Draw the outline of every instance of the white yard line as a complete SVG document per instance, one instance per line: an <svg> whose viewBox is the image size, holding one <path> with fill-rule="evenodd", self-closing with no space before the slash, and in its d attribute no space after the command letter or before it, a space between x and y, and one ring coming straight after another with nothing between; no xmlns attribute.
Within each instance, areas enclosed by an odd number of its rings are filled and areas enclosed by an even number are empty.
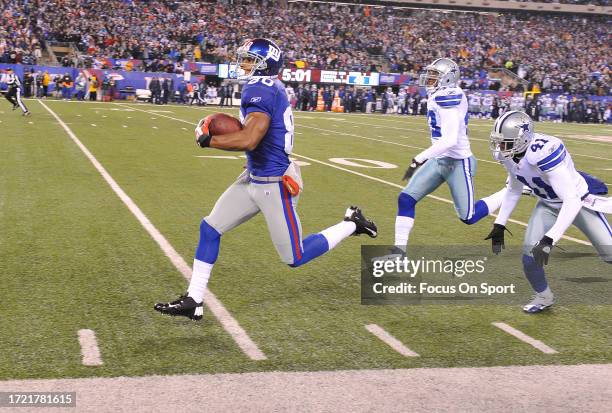
<svg viewBox="0 0 612 413"><path fill-rule="evenodd" d="M95 333L92 329L79 329L78 332L78 339L80 344L82 359L82 364L86 366L100 366L103 364Z"/></svg>
<svg viewBox="0 0 612 413"><path fill-rule="evenodd" d="M405 187L382 179L358 172L329 163L302 155L293 152L291 155L324 165L372 180L391 186L401 189ZM584 245L592 245L590 242L564 235L561 238ZM429 194L427 197L450 204L454 204L455 203L451 200L433 195ZM177 121L196 126L196 123L182 119L168 116L160 114L159 116L165 117ZM526 227L527 223L509 218L509 222L511 222ZM149 113L149 111L133 108L132 109L146 113ZM497 214L490 214L496 218Z"/></svg>
<svg viewBox="0 0 612 413"><path fill-rule="evenodd" d="M320 131L331 132L359 138L377 141L384 143L407 147L418 149L427 149L423 147L407 145L392 141L385 140L381 140L349 133L320 128L318 128ZM366 123L360 123L350 122L355 125L372 126L378 129L383 128L404 131L413 131L425 134L428 131L415 129L386 126ZM612 161L611 158L602 157L590 155L586 155L572 152L571 155L609 161ZM499 164L499 162L477 158L478 161L495 164ZM470 141L476 141L489 142L489 140L485 139L470 137ZM398 139L414 139L414 137L397 136ZM301 124L298 126L313 129L317 129L317 128ZM300 117L296 117L296 119L300 119ZM383 137L379 135L378 137Z"/></svg>
<svg viewBox="0 0 612 413"><path fill-rule="evenodd" d="M411 350L407 347L400 341L393 336L382 328L376 324L370 324L365 326L366 330L367 330L378 338L394 350L400 354L406 357L419 357L419 354Z"/></svg>
<svg viewBox="0 0 612 413"><path fill-rule="evenodd" d="M345 132L337 131L305 125L301 124L300 127L309 129L313 129L321 132L325 135L331 133L338 135L343 135L368 140L385 143L393 145L423 150L428 148L417 146L409 145L391 141L369 137L359 135ZM477 161L494 164L498 165L500 163L498 162L481 159Z"/></svg>
<svg viewBox="0 0 612 413"><path fill-rule="evenodd" d="M531 337L505 323L501 322L494 322L491 324L500 329L522 341L532 346L537 349L546 354L557 354L558 352L541 341Z"/></svg>
<svg viewBox="0 0 612 413"><path fill-rule="evenodd" d="M77 145L116 194L136 218L186 280L190 280L192 271L189 266L175 249L151 222L142 211L124 191L88 149L84 145L58 115L39 99L40 104L54 117L73 141ZM207 306L223 327L231 336L245 354L252 360L265 360L266 357L235 319L211 291L207 290L205 300Z"/></svg>

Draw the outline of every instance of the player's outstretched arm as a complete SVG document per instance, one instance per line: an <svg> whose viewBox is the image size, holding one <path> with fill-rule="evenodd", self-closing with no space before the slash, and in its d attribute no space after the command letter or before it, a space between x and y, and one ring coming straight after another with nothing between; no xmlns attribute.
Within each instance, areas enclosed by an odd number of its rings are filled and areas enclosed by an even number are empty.
<svg viewBox="0 0 612 413"><path fill-rule="evenodd" d="M199 125L196 129L196 138L197 144L201 147L208 147L231 151L250 151L256 148L267 132L270 124L270 117L266 114L262 112L253 112L248 114L243 125L243 129L238 132L216 136L210 136L207 125Z"/></svg>
<svg viewBox="0 0 612 413"><path fill-rule="evenodd" d="M507 190L501 205L500 210L493 226L493 228L485 240L491 239L492 243L492 250L495 254L499 254L505 247L505 231L508 231L505 226L512 213L521 197L523 185L513 176L509 174L508 190Z"/></svg>
<svg viewBox="0 0 612 413"><path fill-rule="evenodd" d="M572 175L569 169L562 166L546 173L548 180L554 191L563 202L562 206L554 225L545 235L552 239L554 244L558 241L573 222L582 207L580 196L577 192L575 187L566 183L572 182Z"/></svg>
<svg viewBox="0 0 612 413"><path fill-rule="evenodd" d="M567 229L573 222L582 207L582 203L579 195L574 187L565 183L570 182L572 177L571 172L568 168L561 166L546 173L549 183L557 195L563 202L561 209L553 226L534 247L531 252L537 264L541 266L548 264L549 256L553 245L558 242Z"/></svg>

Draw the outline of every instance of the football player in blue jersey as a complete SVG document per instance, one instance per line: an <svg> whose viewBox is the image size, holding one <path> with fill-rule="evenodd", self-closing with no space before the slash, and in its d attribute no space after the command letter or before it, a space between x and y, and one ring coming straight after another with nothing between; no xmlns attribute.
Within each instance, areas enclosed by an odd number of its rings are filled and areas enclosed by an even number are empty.
<svg viewBox="0 0 612 413"><path fill-rule="evenodd" d="M440 58L425 68L425 72L419 80L419 86L424 87L428 93L427 106L427 114L431 135L432 146L415 156L403 178L409 182L401 192L398 199L398 209L395 226L395 247L389 256L389 260L405 254L410 232L414 224L416 205L420 200L437 189L444 181L449 185L456 212L460 220L469 225L473 224L498 209L505 193L505 188L481 200L476 200L473 179L476 172L476 160L471 151L468 136L468 105L465 93L458 85L460 78L459 66L452 59Z"/></svg>
<svg viewBox="0 0 612 413"><path fill-rule="evenodd" d="M217 137L210 134L206 118L201 121L196 129L196 141L199 146L234 151L246 151L247 168L227 190L221 195L210 214L203 219L200 226L200 239L196 250L191 280L186 294L169 303L158 303L153 307L164 314L184 316L199 321L203 313L203 300L208 280L218 255L222 234L249 220L260 212L264 215L271 238L282 261L292 267L298 267L324 254L350 235L366 234L373 238L377 236L377 227L373 222L365 218L359 208L349 206L342 221L331 227L303 238L300 220L296 210L303 183L298 165L289 158L294 144L294 119L284 86L278 77L283 61L281 49L273 42L267 39L249 39L238 49L236 67L238 79L247 81L242 91L240 117L243 127L241 131Z"/></svg>
<svg viewBox="0 0 612 413"><path fill-rule="evenodd" d="M573 224L587 236L604 262L612 263L612 229L604 213L612 213L612 198L604 197L608 192L606 185L591 175L576 170L570 154L559 138L534 132L533 122L525 112L509 111L497 119L490 137L491 149L496 160L502 163L508 174L510 184L491 232L487 238L492 240L493 252L498 253L504 248L504 238L505 226L520 198L524 185L530 187L538 200L529 220L524 242L522 259L524 272L535 293L533 299L522 308L526 313L538 313L553 305L554 297L545 277L544 266L548 262L551 249L561 238L566 230Z"/></svg>

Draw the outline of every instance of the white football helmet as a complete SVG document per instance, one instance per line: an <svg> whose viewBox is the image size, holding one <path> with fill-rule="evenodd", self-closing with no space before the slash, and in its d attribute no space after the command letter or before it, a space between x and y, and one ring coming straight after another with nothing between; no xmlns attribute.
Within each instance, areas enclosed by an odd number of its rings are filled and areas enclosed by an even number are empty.
<svg viewBox="0 0 612 413"><path fill-rule="evenodd" d="M418 86L426 88L427 93L431 94L439 89L449 87L455 87L458 85L460 78L460 70L458 65L453 60L446 58L439 58L424 68L426 73L420 74Z"/></svg>
<svg viewBox="0 0 612 413"><path fill-rule="evenodd" d="M519 111L508 111L501 116L495 121L493 129L490 135L490 148L495 159L500 160L503 158L508 159L513 158L514 156L525 152L533 136L533 123L530 117L526 113Z"/></svg>

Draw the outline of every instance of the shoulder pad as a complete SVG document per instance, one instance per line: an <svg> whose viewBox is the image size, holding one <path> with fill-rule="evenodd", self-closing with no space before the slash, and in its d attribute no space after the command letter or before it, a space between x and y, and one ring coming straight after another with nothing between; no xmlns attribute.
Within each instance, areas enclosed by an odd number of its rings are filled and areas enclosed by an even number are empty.
<svg viewBox="0 0 612 413"><path fill-rule="evenodd" d="M255 83L257 84L248 85L248 87L243 88L242 94L243 98L248 97L249 99L258 97L262 100L264 99L268 99L276 94L276 89L259 83Z"/></svg>
<svg viewBox="0 0 612 413"><path fill-rule="evenodd" d="M533 166L536 166L540 171L545 172L552 170L562 162L567 155L567 151L562 141L555 137L545 135L535 134L528 147L526 158L528 163Z"/></svg>
<svg viewBox="0 0 612 413"><path fill-rule="evenodd" d="M432 96L436 104L442 108L456 107L460 104L462 99L464 95L463 91L459 88L447 88L437 92Z"/></svg>

